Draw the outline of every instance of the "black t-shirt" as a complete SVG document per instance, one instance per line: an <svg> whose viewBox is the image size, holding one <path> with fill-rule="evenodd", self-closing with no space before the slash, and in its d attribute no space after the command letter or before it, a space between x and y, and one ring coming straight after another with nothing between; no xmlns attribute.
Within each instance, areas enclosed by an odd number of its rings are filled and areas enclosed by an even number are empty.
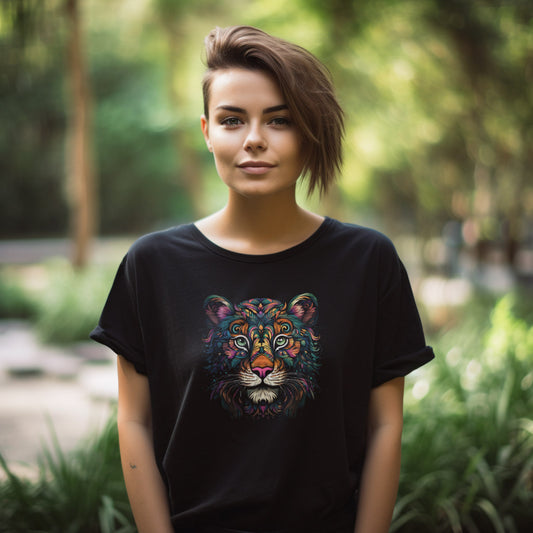
<svg viewBox="0 0 533 533"><path fill-rule="evenodd" d="M282 252L265 255L246 255L225 250L207 239L192 223L142 237L131 248L121 264L99 323L90 336L129 360L149 379L156 461L168 490L172 521L176 532L352 532L355 517L356 500L365 450L370 389L396 377L403 376L432 359L434 354L426 344L407 275L390 240L376 231L326 218L317 231L302 243Z"/></svg>

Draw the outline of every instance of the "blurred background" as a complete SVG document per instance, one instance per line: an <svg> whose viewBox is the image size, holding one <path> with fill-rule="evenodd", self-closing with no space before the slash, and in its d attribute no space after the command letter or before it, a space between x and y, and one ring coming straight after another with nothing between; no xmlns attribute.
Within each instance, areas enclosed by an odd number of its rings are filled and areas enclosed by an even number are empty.
<svg viewBox="0 0 533 533"><path fill-rule="evenodd" d="M113 418L116 395L114 359L106 349L86 341L97 320L120 259L134 239L143 233L194 220L223 206L225 194L200 131L203 38L215 25L250 24L306 47L329 67L347 118L344 173L337 187L323 200L299 192L302 203L322 214L377 228L393 238L411 276L428 338L438 354L435 362L408 377L403 469L392 532L526 532L533 523L533 58L533 2L526 0L194 0L0 0L0 465L0 531L135 531L121 480Z"/></svg>

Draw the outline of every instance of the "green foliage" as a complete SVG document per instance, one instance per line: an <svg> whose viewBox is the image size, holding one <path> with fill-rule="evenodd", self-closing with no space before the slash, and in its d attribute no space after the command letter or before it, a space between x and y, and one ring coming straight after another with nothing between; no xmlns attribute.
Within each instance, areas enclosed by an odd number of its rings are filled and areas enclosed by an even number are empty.
<svg viewBox="0 0 533 533"><path fill-rule="evenodd" d="M191 211L177 175L178 159L173 135L178 118L166 101L162 76L157 64L153 65L135 58L117 60L111 49L109 54L101 54L94 59L93 74L96 105L95 110L95 147L98 154L99 173L102 185L100 189L100 229L103 234L141 233L172 221L189 219Z"/></svg>
<svg viewBox="0 0 533 533"><path fill-rule="evenodd" d="M0 270L0 319L28 319L33 322L42 341L54 344L63 344L88 340L88 335L98 321L116 270L116 265L95 265L81 271L74 269L67 260L56 259L37 267L42 287L30 290L24 280L24 271L16 273L16 269Z"/></svg>
<svg viewBox="0 0 533 533"><path fill-rule="evenodd" d="M37 309L37 304L34 298L11 276L3 270L0 270L0 319L26 319L35 317Z"/></svg>
<svg viewBox="0 0 533 533"><path fill-rule="evenodd" d="M63 169L64 163L63 140L66 118L62 100L63 84L63 66L61 52L61 34L54 26L55 2L10 2L0 3L0 88L0 123L5 126L0 129L0 174L2 178L2 193L0 197L0 236L37 236L57 233L67 226L67 207L63 197Z"/></svg>
<svg viewBox="0 0 533 533"><path fill-rule="evenodd" d="M6 477L0 483L0 532L4 533L135 533L135 529L122 477L115 417L112 417L99 435L90 438L71 454L63 452L53 432L53 445L51 449L45 448L38 465L37 479L30 479L14 474L0 454L0 465Z"/></svg>
<svg viewBox="0 0 533 533"><path fill-rule="evenodd" d="M40 295L36 321L37 331L44 342L59 344L80 341L86 341L90 332L96 325L107 297L116 267L93 266L82 271L78 271L65 261L57 261L47 264L48 279L47 286Z"/></svg>
<svg viewBox="0 0 533 533"><path fill-rule="evenodd" d="M191 218L187 196L179 185L178 162L173 135L177 119L167 100L161 47L153 46L155 31L146 36L135 24L121 24L122 31L117 33L117 21L92 29L85 19L89 43L88 60L91 75L96 173L100 179L100 231L106 234L140 233L164 224ZM68 87L65 80L66 48L66 23L60 0L44 2L30 0L26 2L0 2L0 102L0 123L10 125L0 129L0 174L2 178L2 194L0 198L0 238L64 235L69 226L65 161ZM93 2L83 11L89 20L100 13ZM105 16L110 19L107 6Z"/></svg>
<svg viewBox="0 0 533 533"><path fill-rule="evenodd" d="M533 327L517 313L530 314L531 306L525 313L523 304L516 304L516 295L508 295L497 302L489 316L478 305L466 307L463 324L442 335L436 342L437 359L427 368L414 376L407 391L402 474L399 497L395 513L393 531L404 533L431 531L444 533L469 532L526 532L533 519L533 370Z"/></svg>
<svg viewBox="0 0 533 533"><path fill-rule="evenodd" d="M105 233L137 233L193 217L202 207L219 208L221 199L210 156L206 153L199 130L202 38L214 25L253 24L310 48L330 67L347 117L345 166L340 186L344 203L361 213L362 208L377 213L392 232L414 225L427 236L438 234L446 220L474 219L480 238L520 240L525 233L522 228L531 213L532 117L531 67L533 4L524 0L492 1L340 0L329 2L297 0L293 2L253 0L183 2L170 0L139 2L135 9L113 1L85 3L82 11L93 96L94 140L100 186L100 230ZM0 203L0 236L63 234L68 226L65 196L64 143L66 130L65 50L65 23L60 0L18 2L7 0L0 2L0 100L0 123L10 125L0 131L0 174L4 183ZM205 187L190 186L197 177Z"/></svg>

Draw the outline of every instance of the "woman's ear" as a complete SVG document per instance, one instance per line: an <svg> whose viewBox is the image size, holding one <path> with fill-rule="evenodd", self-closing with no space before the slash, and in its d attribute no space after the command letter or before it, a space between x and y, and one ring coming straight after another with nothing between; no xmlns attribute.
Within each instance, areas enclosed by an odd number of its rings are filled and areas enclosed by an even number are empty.
<svg viewBox="0 0 533 533"><path fill-rule="evenodd" d="M209 138L208 120L205 115L201 115L201 127L207 147L210 152L212 152L212 147Z"/></svg>

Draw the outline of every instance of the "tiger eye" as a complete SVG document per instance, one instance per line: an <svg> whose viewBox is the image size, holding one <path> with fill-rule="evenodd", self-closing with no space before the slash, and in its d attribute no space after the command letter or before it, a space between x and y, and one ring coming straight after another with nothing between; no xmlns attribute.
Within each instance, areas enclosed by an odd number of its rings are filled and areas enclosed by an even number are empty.
<svg viewBox="0 0 533 533"><path fill-rule="evenodd" d="M241 337L239 337L235 339L234 340L235 345L239 348L245 348L247 347L247 343L245 339Z"/></svg>
<svg viewBox="0 0 533 533"><path fill-rule="evenodd" d="M288 338L284 337L277 337L275 340L276 347L280 348L286 346L288 343Z"/></svg>

